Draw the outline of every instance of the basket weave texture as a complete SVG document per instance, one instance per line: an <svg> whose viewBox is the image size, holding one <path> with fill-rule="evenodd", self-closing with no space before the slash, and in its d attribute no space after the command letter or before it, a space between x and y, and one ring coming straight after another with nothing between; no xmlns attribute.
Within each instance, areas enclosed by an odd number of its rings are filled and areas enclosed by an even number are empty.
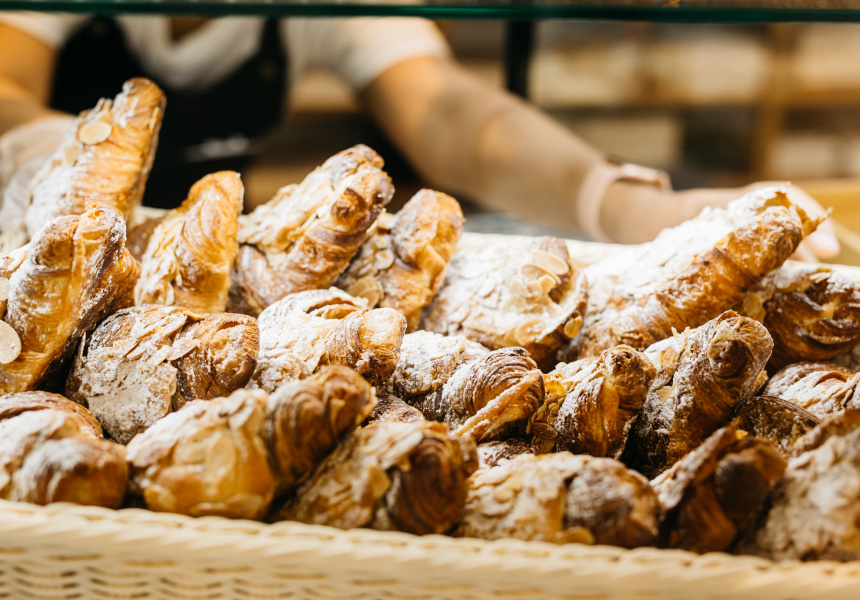
<svg viewBox="0 0 860 600"><path fill-rule="evenodd" d="M211 517L195 518L136 509L111 510L60 503L44 507L0 500L0 597L27 600L85 599L268 600L286 598L310 599L501 600L557 598L579 600L860 600L860 563L777 563L762 559L716 553L698 555L682 551L643 548L632 550L604 546L562 545L506 540L496 542L362 530L343 531L328 527L287 522L268 524ZM571 255L585 263L619 250L605 245L570 242ZM463 243L481 245L504 237L465 235ZM860 271L848 267L846 271L860 277Z"/></svg>

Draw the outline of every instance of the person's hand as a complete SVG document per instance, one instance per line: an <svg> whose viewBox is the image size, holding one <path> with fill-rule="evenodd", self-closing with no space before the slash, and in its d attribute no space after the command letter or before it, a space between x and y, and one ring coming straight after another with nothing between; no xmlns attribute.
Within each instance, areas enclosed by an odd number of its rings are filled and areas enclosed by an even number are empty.
<svg viewBox="0 0 860 600"><path fill-rule="evenodd" d="M29 184L33 176L56 149L74 121L74 117L63 115L42 118L19 125L0 136L0 198L2 202L0 209L0 232L6 233L26 228L24 220L28 202Z"/></svg>
<svg viewBox="0 0 860 600"><path fill-rule="evenodd" d="M603 213L603 223L614 239L623 243L637 243L653 239L660 230L677 225L696 216L707 206L721 207L753 190L764 187L775 186L786 189L790 198L812 217L825 217L829 213L815 200L800 188L785 182L760 182L740 188L704 188L662 193L652 187L619 182L611 187L607 196L612 214ZM831 220L827 219L800 244L793 258L797 260L813 261L835 257L840 251Z"/></svg>

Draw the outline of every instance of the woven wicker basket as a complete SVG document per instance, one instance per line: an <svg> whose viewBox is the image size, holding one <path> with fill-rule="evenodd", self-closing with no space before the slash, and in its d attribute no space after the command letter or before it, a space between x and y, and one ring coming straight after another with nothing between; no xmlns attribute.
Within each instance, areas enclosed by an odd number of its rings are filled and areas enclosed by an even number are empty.
<svg viewBox="0 0 860 600"><path fill-rule="evenodd" d="M452 600L565 598L580 600L674 600L679 599L860 600L860 563L781 563L717 553L703 555L649 548L630 550L602 546L562 545L515 541L493 542L359 530L346 531L287 522L270 525L211 517L197 519L136 509L113 510L64 504L44 507L0 500L0 598L31 599L268 599L291 598L324 599L448 599ZM616 250L611 247L571 241L571 254L586 263ZM497 236L465 236L464 245L483 245Z"/></svg>

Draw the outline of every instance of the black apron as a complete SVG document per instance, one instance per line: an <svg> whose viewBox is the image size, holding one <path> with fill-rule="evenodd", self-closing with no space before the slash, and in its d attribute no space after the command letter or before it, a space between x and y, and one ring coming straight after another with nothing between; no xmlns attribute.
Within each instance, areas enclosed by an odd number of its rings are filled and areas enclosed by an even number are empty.
<svg viewBox="0 0 860 600"><path fill-rule="evenodd" d="M167 208L178 206L185 198L191 185L206 174L225 169L241 171L260 150L263 135L281 120L285 103L287 58L280 41L278 21L272 18L266 21L259 51L225 79L206 90L192 92L173 89L147 72L129 50L121 29L111 18L95 18L70 38L58 56L51 101L52 108L74 114L95 106L100 97L112 98L120 91L124 82L133 77L142 76L150 78L165 91L167 103L154 162L146 187L144 204ZM212 144L213 140L228 140L228 143ZM232 149L232 156L224 155Z"/></svg>

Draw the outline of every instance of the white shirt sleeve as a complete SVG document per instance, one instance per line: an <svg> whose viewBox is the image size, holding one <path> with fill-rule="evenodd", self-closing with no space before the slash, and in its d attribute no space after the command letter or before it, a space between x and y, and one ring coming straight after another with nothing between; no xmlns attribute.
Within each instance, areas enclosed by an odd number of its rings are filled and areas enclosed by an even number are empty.
<svg viewBox="0 0 860 600"><path fill-rule="evenodd" d="M84 15L57 13L23 12L10 12L0 11L0 22L11 27L18 29L42 41L54 50L61 47L74 31L91 17Z"/></svg>
<svg viewBox="0 0 860 600"><path fill-rule="evenodd" d="M387 69L407 59L425 56L444 58L450 56L450 49L441 33L432 22L416 18L363 18L307 19L294 18L285 20L282 25L291 69L291 78L295 79L316 68L333 72L347 82L353 90L359 92Z"/></svg>

